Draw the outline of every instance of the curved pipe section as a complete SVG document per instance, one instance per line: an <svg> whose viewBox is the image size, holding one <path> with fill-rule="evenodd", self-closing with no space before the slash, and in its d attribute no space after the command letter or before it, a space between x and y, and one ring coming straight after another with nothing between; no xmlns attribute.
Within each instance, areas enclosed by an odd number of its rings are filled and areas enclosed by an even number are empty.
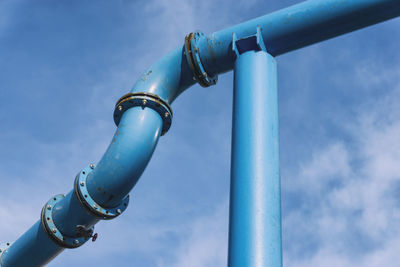
<svg viewBox="0 0 400 267"><path fill-rule="evenodd" d="M202 67L211 75L227 72L233 68L235 58L232 49L232 36L234 32L238 38L255 34L259 26L268 52L275 56L392 18L400 15L400 2L396 0L313 0L302 3L200 38L196 43L196 52L200 59ZM97 166L87 178L87 189L93 199L99 204L109 208L116 207L135 185L150 160L161 133L162 120L157 112L149 108L133 107L124 113L109 147ZM192 68L187 64L184 45L168 54L147 70L132 88L131 92L145 92L157 95L170 104L186 89L195 83ZM43 229L39 220L3 253L0 259L0 267L24 267L44 265L59 254L64 248L55 243ZM87 211L72 192L55 205L52 215L56 226L65 235L74 236L78 225L88 229L102 219Z"/></svg>
<svg viewBox="0 0 400 267"><path fill-rule="evenodd" d="M111 143L106 152L92 173L87 177L87 185L89 193L94 200L101 205L107 207L114 207L120 204L122 200L126 197L136 183L143 172L153 153L161 133L162 127L162 120L159 114L155 111L149 108L134 107L125 112Z"/></svg>
<svg viewBox="0 0 400 267"><path fill-rule="evenodd" d="M136 83L131 91L132 92L146 92L158 95L161 98L169 104L171 104L183 91L196 83L193 77L193 73L188 64L186 59L184 47L183 46L174 50L165 56L148 69L140 78Z"/></svg>

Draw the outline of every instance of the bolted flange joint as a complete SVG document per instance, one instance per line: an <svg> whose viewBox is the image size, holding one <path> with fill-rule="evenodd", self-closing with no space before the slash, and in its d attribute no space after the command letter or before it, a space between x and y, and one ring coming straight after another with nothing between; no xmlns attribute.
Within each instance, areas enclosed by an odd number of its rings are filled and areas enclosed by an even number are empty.
<svg viewBox="0 0 400 267"><path fill-rule="evenodd" d="M41 215L41 224L44 230L53 241L60 246L66 248L75 248L79 247L91 238L88 236L69 236L65 235L57 228L53 219L53 210L56 204L66 196L63 194L59 194L50 199L45 205L42 210ZM93 233L94 227L92 226L87 232Z"/></svg>
<svg viewBox="0 0 400 267"><path fill-rule="evenodd" d="M120 215L127 207L129 203L129 195L124 198L121 203L117 207L111 208L102 207L102 206L95 202L95 200L91 197L87 188L87 182L86 184L87 177L93 170L96 166L94 164L90 164L80 172L76 176L74 188L75 194L83 207L87 209L92 215L105 220L112 219Z"/></svg>
<svg viewBox="0 0 400 267"><path fill-rule="evenodd" d="M192 77L203 87L208 87L217 83L218 79L218 75L211 76L205 69L202 63L199 51L199 41L205 35L201 32L198 31L193 33L186 35L185 40L185 53L187 61L189 66L193 72L194 76Z"/></svg>
<svg viewBox="0 0 400 267"><path fill-rule="evenodd" d="M12 242L8 242L4 243L0 243L0 260L2 256L8 248L9 247L11 246Z"/></svg>
<svg viewBox="0 0 400 267"><path fill-rule="evenodd" d="M114 123L118 126L124 112L130 108L138 106L142 107L143 109L147 107L152 109L156 111L161 117L163 122L163 126L161 135L164 135L169 129L171 125L173 115L172 110L168 103L159 97L158 95L144 92L138 92L136 93L129 93L120 98L117 103L115 107L114 114Z"/></svg>

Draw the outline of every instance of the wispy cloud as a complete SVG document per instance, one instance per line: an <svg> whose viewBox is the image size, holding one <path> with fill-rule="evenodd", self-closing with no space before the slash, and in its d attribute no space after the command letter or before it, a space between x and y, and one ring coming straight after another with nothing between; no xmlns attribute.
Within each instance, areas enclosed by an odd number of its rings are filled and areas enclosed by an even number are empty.
<svg viewBox="0 0 400 267"><path fill-rule="evenodd" d="M357 121L350 124L346 122L342 123L343 127L347 128L353 141L352 146L348 147L344 141L338 140L334 143L322 145L313 155L311 160L302 164L299 168L292 171L284 184L285 197L296 197L300 200L297 205L293 205L284 218L284 232L286 252L285 263L289 266L372 266L391 266L400 259L396 251L400 237L400 204L398 195L400 188L400 141L400 116L398 98L400 92L399 69L390 75L385 74L371 78L381 83L386 79L390 79L395 88L388 89L387 93L360 108ZM364 71L363 78L372 74Z"/></svg>
<svg viewBox="0 0 400 267"><path fill-rule="evenodd" d="M166 53L183 43L184 35L195 30L212 32L296 2L291 0L271 2L255 1L121 1L110 4L101 0L96 7L84 4L61 4L57 8L49 2L41 1L21 9L17 1L0 1L0 38L19 23L11 38L1 43L5 64L1 65L0 80L1 111L0 152L0 242L14 240L38 219L41 207L53 194L71 191L75 174L89 162L99 160L106 148L115 129L112 119L113 106L116 100L129 89L144 70ZM345 67L356 56L353 47L337 56L338 46L323 51L321 44L280 58L280 91L283 141L282 146L282 183L284 207L284 253L286 266L391 266L397 258L399 243L399 163L400 106L396 101L400 94L392 85L400 82L398 68L387 67L387 58L378 63L366 59L354 72ZM99 223L96 227L99 237L98 241L75 250L67 250L48 266L225 266L227 257L229 171L232 74L220 76L217 88L202 88L198 86L183 94L173 105L175 116L171 131L162 138L151 162L132 194L132 201L126 212L116 220ZM343 81L331 76L331 69L323 69L327 62L332 62L332 53L343 61L344 79L377 93L367 101L354 107L356 120L348 122L334 112L326 114L325 110L317 110L322 116L310 117L310 107L319 108L336 100L329 97L346 93ZM345 138L320 127L323 122L341 129L347 134ZM328 94L323 100L312 95L316 91ZM304 144L313 143L311 152L304 153ZM313 140L321 131L330 138ZM315 131L312 136L304 132L310 128ZM328 81L343 91L329 87Z"/></svg>
<svg viewBox="0 0 400 267"><path fill-rule="evenodd" d="M212 266L222 266L226 265L227 257L227 247L228 235L227 231L228 219L228 201L225 201L217 207L217 209L211 214L197 218L192 222L189 228L190 230L188 235L175 251L176 260L171 263L162 263L158 266L165 266L182 267L191 266L195 267Z"/></svg>

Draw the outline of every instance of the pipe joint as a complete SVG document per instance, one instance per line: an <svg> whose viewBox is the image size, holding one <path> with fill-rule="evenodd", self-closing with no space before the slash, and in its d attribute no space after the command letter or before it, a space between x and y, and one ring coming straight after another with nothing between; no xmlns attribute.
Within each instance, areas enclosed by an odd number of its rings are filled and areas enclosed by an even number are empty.
<svg viewBox="0 0 400 267"><path fill-rule="evenodd" d="M8 243L0 243L0 261L2 256L4 254L8 248L9 247L10 247L12 243L10 242L6 242Z"/></svg>
<svg viewBox="0 0 400 267"><path fill-rule="evenodd" d="M95 201L90 195L88 190L86 181L88 176L93 170L96 166L93 164L91 164L85 168L76 176L74 188L75 194L78 200L87 211L94 216L101 219L107 220L115 218L121 214L127 207L129 203L129 195L125 197L119 205L113 208L104 207L97 203Z"/></svg>
<svg viewBox="0 0 400 267"><path fill-rule="evenodd" d="M53 241L58 245L65 248L75 248L79 247L88 241L92 234L94 230L93 226L89 228L86 232L91 233L91 235L81 235L78 233L74 236L68 236L62 233L57 227L54 221L53 216L54 208L56 204L62 200L66 196L63 194L59 194L50 199L45 205L42 210L41 215L41 223L43 228L45 232L50 238Z"/></svg>
<svg viewBox="0 0 400 267"><path fill-rule="evenodd" d="M206 71L201 59L199 52L199 42L201 38L205 38L203 32L196 32L188 34L185 38L185 53L188 64L192 71L194 76L192 77L203 87L208 87L217 83L218 79L217 75L212 76Z"/></svg>
<svg viewBox="0 0 400 267"><path fill-rule="evenodd" d="M147 107L152 109L156 111L161 117L163 122L163 126L161 135L164 135L169 129L172 123L173 112L171 108L166 101L157 95L149 93L143 92L136 93L129 93L120 98L117 103L115 107L114 114L114 123L118 126L124 112L129 109L133 107L139 106L143 108L143 109Z"/></svg>
<svg viewBox="0 0 400 267"><path fill-rule="evenodd" d="M255 52L262 51L267 52L267 50L262 37L260 28L261 27L257 26L256 34L244 37L238 39L236 33L232 33L232 49L236 56L236 59L240 55L246 52L251 51L257 51Z"/></svg>

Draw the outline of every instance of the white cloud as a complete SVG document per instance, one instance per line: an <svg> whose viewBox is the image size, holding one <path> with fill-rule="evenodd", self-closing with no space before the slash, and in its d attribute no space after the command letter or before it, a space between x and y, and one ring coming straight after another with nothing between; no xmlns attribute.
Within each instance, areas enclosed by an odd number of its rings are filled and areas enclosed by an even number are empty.
<svg viewBox="0 0 400 267"><path fill-rule="evenodd" d="M225 266L227 261L228 225L228 201L226 201L218 206L214 213L204 217L196 218L191 224L189 228L189 234L176 250L176 260L172 263L161 262L159 266L185 267L189 266L193 267L214 266Z"/></svg>
<svg viewBox="0 0 400 267"><path fill-rule="evenodd" d="M394 266L393 262L400 262L400 257L396 251L400 243L400 165L400 105L397 100L400 94L399 69L390 75L386 73L381 76L375 74L373 81L378 83L391 79L391 84L397 84L397 88L389 88L383 96L362 106L358 112L358 122L343 123L352 139L351 148L346 141L339 140L332 144L325 144L315 153L310 161L302 164L298 169L293 171L286 181L287 185L286 192L288 198L297 192L302 201L297 210L289 211L284 220L284 233L287 250L284 256L286 266ZM363 77L369 77L372 73L363 71ZM307 244L311 240L312 245Z"/></svg>

